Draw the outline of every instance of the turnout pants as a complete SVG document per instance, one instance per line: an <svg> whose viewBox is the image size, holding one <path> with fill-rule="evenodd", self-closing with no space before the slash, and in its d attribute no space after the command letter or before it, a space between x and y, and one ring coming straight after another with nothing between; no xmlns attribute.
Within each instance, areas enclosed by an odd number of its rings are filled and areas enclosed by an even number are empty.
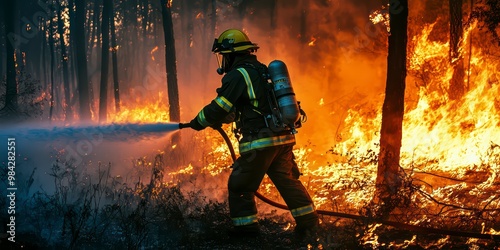
<svg viewBox="0 0 500 250"><path fill-rule="evenodd" d="M233 165L233 169L228 181L229 201L230 215L235 226L243 226L252 224L257 222L257 211L254 196L265 174L269 176L286 203L297 223L297 227L308 227L317 224L318 220L318 216L316 212L312 201L306 189L298 179L300 175L292 150L294 145L275 146L252 150L248 152L242 153Z"/></svg>

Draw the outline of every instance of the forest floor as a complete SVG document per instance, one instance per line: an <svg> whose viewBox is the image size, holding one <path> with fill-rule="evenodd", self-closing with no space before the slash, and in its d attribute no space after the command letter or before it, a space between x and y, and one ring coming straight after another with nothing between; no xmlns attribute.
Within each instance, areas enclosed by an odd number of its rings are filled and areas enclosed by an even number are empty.
<svg viewBox="0 0 500 250"><path fill-rule="evenodd" d="M412 232L391 227L380 226L373 230L366 230L366 226L356 222L348 223L343 226L335 226L331 223L322 223L316 236L303 239L298 239L289 223L279 218L275 219L263 219L259 221L261 232L258 236L250 237L230 237L227 232L231 227L229 219L219 223L215 222L205 226L201 221L187 223L176 228L172 228L166 232L158 232L154 235L148 235L138 242L127 241L124 236L114 232L115 238L98 239L86 236L79 239L77 244L70 248L77 249L207 249L496 249L500 249L500 242L492 240L481 240L457 237L449 237L445 235L417 234ZM33 233L18 235L16 244L8 244L2 239L1 249L58 249L67 248L67 242L50 242Z"/></svg>

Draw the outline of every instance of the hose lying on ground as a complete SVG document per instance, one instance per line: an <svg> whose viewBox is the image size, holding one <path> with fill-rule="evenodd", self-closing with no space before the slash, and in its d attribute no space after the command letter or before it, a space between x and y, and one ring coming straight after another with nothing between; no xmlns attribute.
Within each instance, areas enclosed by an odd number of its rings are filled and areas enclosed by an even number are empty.
<svg viewBox="0 0 500 250"><path fill-rule="evenodd" d="M449 230L425 227L421 226L407 224L393 221L379 220L372 218L364 216L342 213L332 211L324 210L317 210L317 213L323 215L340 217L363 221L365 221L387 225L400 229L429 234L437 234L453 236L474 238L483 239L492 239L496 241L500 239L500 235L487 234L481 233ZM223 138L227 145L230 151L233 161L236 161L237 157L231 142L227 134L221 127L214 127L214 129L218 131ZM255 196L264 202L275 207L287 210L289 209L286 205L278 203L269 199L263 195L258 192L255 192Z"/></svg>

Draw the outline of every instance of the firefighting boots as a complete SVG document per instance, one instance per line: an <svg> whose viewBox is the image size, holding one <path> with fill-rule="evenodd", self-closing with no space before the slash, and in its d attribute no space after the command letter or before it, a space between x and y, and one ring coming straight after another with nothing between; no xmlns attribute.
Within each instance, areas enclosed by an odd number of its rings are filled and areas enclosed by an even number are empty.
<svg viewBox="0 0 500 250"><path fill-rule="evenodd" d="M319 220L317 212L313 212L302 216L296 217L295 216L295 220L297 224L294 230L295 239L299 241L315 241L317 238L317 236L319 228Z"/></svg>
<svg viewBox="0 0 500 250"><path fill-rule="evenodd" d="M260 231L260 227L258 223L252 223L252 224L240 226L235 226L227 232L230 237L236 238L245 237L255 237L259 235Z"/></svg>

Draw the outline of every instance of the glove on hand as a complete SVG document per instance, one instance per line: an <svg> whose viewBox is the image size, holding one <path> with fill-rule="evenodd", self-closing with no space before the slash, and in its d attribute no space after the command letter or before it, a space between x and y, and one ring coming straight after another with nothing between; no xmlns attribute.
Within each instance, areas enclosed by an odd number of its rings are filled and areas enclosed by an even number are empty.
<svg viewBox="0 0 500 250"><path fill-rule="evenodd" d="M202 126L196 119L196 118L194 119L189 123L191 128L197 131L199 131L204 129L206 128Z"/></svg>

